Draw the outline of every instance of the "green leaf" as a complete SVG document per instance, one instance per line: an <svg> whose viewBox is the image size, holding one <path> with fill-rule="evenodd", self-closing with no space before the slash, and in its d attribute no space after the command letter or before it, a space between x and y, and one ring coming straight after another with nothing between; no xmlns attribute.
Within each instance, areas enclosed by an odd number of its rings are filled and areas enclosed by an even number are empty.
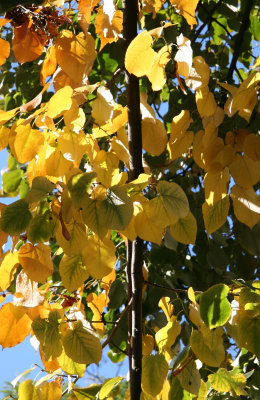
<svg viewBox="0 0 260 400"><path fill-rule="evenodd" d="M200 298L200 314L202 319L205 323L210 329L220 326L224 325L229 319L231 315L231 307L229 301L227 300L227 296L229 292L228 286L223 284L218 284L213 286L203 293Z"/></svg>
<svg viewBox="0 0 260 400"><path fill-rule="evenodd" d="M81 203L82 209L82 217L85 224L102 239L106 234L108 230L109 229L103 226L103 222L100 215L100 210L99 212L101 202L100 200L85 198L82 204Z"/></svg>
<svg viewBox="0 0 260 400"><path fill-rule="evenodd" d="M222 328L217 328L211 332L209 328L205 326L201 328L202 332L198 330L194 330L190 338L190 344L193 351L198 359L199 359L208 366L217 367L223 362L225 357L225 353L222 336L223 332Z"/></svg>
<svg viewBox="0 0 260 400"><path fill-rule="evenodd" d="M98 338L94 335L85 327L81 321L77 321L73 329L69 329L65 334L63 338L63 343L66 354L74 361L81 364L82 363L89 364L94 363L98 364L100 362L102 354L102 349L101 344Z"/></svg>
<svg viewBox="0 0 260 400"><path fill-rule="evenodd" d="M27 201L30 202L35 202L39 201L48 196L49 193L52 193L52 191L55 187L55 185L46 178L41 176L40 176L33 179L31 190L29 192L27 196Z"/></svg>
<svg viewBox="0 0 260 400"><path fill-rule="evenodd" d="M115 186L108 189L107 193L107 197L101 202L99 210L99 217L105 227L109 229L122 230L127 226L131 219L133 214L133 204L131 200L126 193L126 189L122 187Z"/></svg>
<svg viewBox="0 0 260 400"><path fill-rule="evenodd" d="M102 400L106 398L110 393L124 378L122 377L117 377L109 379L108 379L103 385L99 393L99 399Z"/></svg>
<svg viewBox="0 0 260 400"><path fill-rule="evenodd" d="M3 190L6 194L7 193L11 194L17 190L21 182L22 178L22 171L20 169L16 169L9 172L3 174L2 181Z"/></svg>
<svg viewBox="0 0 260 400"><path fill-rule="evenodd" d="M182 388L195 395L198 396L201 382L200 375L200 374L196 366L196 365L195 361L191 361L184 369L181 373L177 376L181 384Z"/></svg>
<svg viewBox="0 0 260 400"><path fill-rule="evenodd" d="M32 215L29 210L29 206L27 202L23 198L9 205L1 211L0 227L3 231L11 235L19 234L25 231L32 217Z"/></svg>
<svg viewBox="0 0 260 400"><path fill-rule="evenodd" d="M191 400L196 396L192 394L183 389L177 377L174 377L171 383L170 391L168 396L168 400Z"/></svg>
<svg viewBox="0 0 260 400"><path fill-rule="evenodd" d="M71 197L73 202L76 207L80 207L81 204L84 199L85 196L88 195L90 187L92 183L95 179L97 174L94 172L89 172L85 173L81 173L74 175L69 179L68 184L68 190L70 191Z"/></svg>
<svg viewBox="0 0 260 400"><path fill-rule="evenodd" d="M61 354L62 350L62 346L60 341L59 324L60 316L57 310L49 312L48 319L43 319L38 316L33 320L32 324L32 328L34 332L36 337L41 343L44 354L45 359L48 360L51 358L53 359L57 357Z"/></svg>
<svg viewBox="0 0 260 400"><path fill-rule="evenodd" d="M100 390L100 389L102 386L102 384L93 384L86 388L77 388L73 389L73 393L76 397L77 400L96 400L97 397L96 396Z"/></svg>
<svg viewBox="0 0 260 400"><path fill-rule="evenodd" d="M168 364L165 359L165 357L161 354L154 355L143 356L142 376L142 387L145 392L153 396L159 394L162 389L164 381L166 378L168 371Z"/></svg>
<svg viewBox="0 0 260 400"><path fill-rule="evenodd" d="M83 258L80 254L76 255L68 256L65 254L62 259L60 263L59 268L60 274L65 287L70 292L77 290L84 282L84 281L88 279L89 275L83 262Z"/></svg>
<svg viewBox="0 0 260 400"><path fill-rule="evenodd" d="M48 210L43 214L39 214L37 215L32 219L28 228L28 239L33 243L45 242L46 241L55 235L55 233L58 227L58 222L57 217Z"/></svg>
<svg viewBox="0 0 260 400"><path fill-rule="evenodd" d="M251 30L253 34L255 40L260 41L260 25L259 14L259 10L255 9L253 9L250 16L251 26Z"/></svg>
<svg viewBox="0 0 260 400"><path fill-rule="evenodd" d="M237 373L233 370L234 371L228 371L224 368L220 368L215 374L208 375L208 379L211 384L212 388L219 392L231 392L232 396L238 396L242 395L246 396L247 392L243 389L246 385L246 380L245 376L241 373Z"/></svg>

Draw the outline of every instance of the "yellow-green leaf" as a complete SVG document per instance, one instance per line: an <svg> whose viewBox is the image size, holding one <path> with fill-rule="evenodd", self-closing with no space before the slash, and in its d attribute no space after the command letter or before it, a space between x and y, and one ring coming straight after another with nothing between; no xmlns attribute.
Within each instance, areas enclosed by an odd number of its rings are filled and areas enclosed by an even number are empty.
<svg viewBox="0 0 260 400"><path fill-rule="evenodd" d="M153 396L155 396L160 393L163 387L164 381L166 378L168 371L168 364L165 359L165 357L161 354L157 354L155 355L149 355L143 357L142 370L142 387L145 392Z"/></svg>
<svg viewBox="0 0 260 400"><path fill-rule="evenodd" d="M225 352L223 344L222 336L223 332L222 328L217 328L212 331L205 326L200 328L202 330L194 330L191 335L190 342L191 347L197 358L201 360L204 363L209 366L216 367L220 366L221 362L225 359Z"/></svg>
<svg viewBox="0 0 260 400"><path fill-rule="evenodd" d="M182 388L191 393L197 396L199 393L200 385L201 383L200 374L196 366L196 365L195 361L191 361L184 369L181 373L177 376L181 384Z"/></svg>
<svg viewBox="0 0 260 400"><path fill-rule="evenodd" d="M175 316L173 320L169 321L166 326L165 326L158 331L155 335L155 339L158 346L160 352L162 352L164 349L169 348L173 345L177 337L180 333L181 331L181 327L179 322Z"/></svg>
<svg viewBox="0 0 260 400"><path fill-rule="evenodd" d="M211 385L216 391L221 392L230 392L232 396L247 396L247 392L243 389L246 385L246 377L241 373L237 373L234 371L229 371L221 367L216 373L208 376L208 379Z"/></svg>
<svg viewBox="0 0 260 400"><path fill-rule="evenodd" d="M203 215L205 227L207 231L208 236L209 235L214 232L222 226L225 222L227 218L229 209L229 196L225 196L224 198L213 205L208 205L208 203L207 202L203 203L202 208Z"/></svg>
<svg viewBox="0 0 260 400"><path fill-rule="evenodd" d="M122 377L117 377L109 379L103 384L98 396L100 400L106 399L109 395L112 390L125 378Z"/></svg>
<svg viewBox="0 0 260 400"><path fill-rule="evenodd" d="M81 321L75 322L74 329L69 329L62 338L65 351L68 357L69 357L74 361L81 364L90 364L92 363L99 364L100 360L101 360L102 350L101 344L98 338L87 329Z"/></svg>
<svg viewBox="0 0 260 400"><path fill-rule="evenodd" d="M61 274L62 281L67 290L70 292L77 290L84 282L90 276L84 264L83 258L80 254L76 255L68 256L65 254L62 259L59 266L60 276Z"/></svg>
<svg viewBox="0 0 260 400"><path fill-rule="evenodd" d="M88 272L94 279L101 279L105 276L109 274L114 267L116 262L115 251L115 247L112 241L106 238L104 240L100 240L93 235L90 236L82 253L83 255L85 265Z"/></svg>
<svg viewBox="0 0 260 400"><path fill-rule="evenodd" d="M191 212L189 212L187 216L183 218L179 218L177 222L173 225L170 226L170 232L174 239L182 243L187 244L195 244L197 231L197 222L195 218Z"/></svg>
<svg viewBox="0 0 260 400"><path fill-rule="evenodd" d="M86 365L85 363L83 364L77 363L74 361L69 357L68 357L63 348L61 355L57 358L60 366L64 372L70 375L77 375L81 378L84 374L86 369Z"/></svg>

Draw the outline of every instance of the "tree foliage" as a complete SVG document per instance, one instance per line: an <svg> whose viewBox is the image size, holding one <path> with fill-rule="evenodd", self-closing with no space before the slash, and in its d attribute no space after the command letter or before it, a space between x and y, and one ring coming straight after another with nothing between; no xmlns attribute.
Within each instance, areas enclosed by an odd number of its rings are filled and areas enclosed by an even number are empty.
<svg viewBox="0 0 260 400"><path fill-rule="evenodd" d="M0 345L4 348L16 346L29 335L37 339L45 376L36 382L26 378L18 387L18 400L70 398L74 400L123 398L122 389L126 390L124 399L149 400L259 398L260 320L259 248L260 224L259 178L260 172L259 106L257 102L260 77L257 43L260 37L259 8L256 1L218 0L144 0L136 1L90 0L46 0L42 5L16 1L1 5L1 49L0 150L8 149L8 166L2 176L2 196L15 198L9 205L0 204L0 241L2 246L0 272ZM103 383L81 388L75 384L93 362L98 364L108 345L110 362L117 363L130 356L130 386L124 377L116 377ZM128 27L129 10L138 6L138 35ZM67 375L67 389L61 387L61 377Z"/></svg>

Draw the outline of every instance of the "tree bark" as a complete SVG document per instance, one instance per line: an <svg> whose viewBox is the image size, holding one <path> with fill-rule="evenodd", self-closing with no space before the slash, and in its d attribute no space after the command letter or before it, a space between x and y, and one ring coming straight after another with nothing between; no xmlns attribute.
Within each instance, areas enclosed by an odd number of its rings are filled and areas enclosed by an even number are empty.
<svg viewBox="0 0 260 400"><path fill-rule="evenodd" d="M128 298L132 298L132 310L128 320L128 346L130 377L130 386L131 400L139 400L141 395L142 354L142 291L143 279L142 275L143 255L143 242L140 238L136 238L133 242L128 241L127 250L127 268L128 290ZM139 79L125 71L128 118L128 131L129 153L129 182L135 179L143 172L142 157L142 140L141 125L140 104ZM137 35L138 13L138 0L123 0L123 35L125 48L126 50L130 43Z"/></svg>

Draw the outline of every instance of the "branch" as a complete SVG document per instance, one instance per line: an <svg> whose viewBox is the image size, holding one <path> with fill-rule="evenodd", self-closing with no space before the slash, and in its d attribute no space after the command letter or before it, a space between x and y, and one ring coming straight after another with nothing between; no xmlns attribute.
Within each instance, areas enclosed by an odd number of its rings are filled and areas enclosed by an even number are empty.
<svg viewBox="0 0 260 400"><path fill-rule="evenodd" d="M203 29L204 29L207 24L209 24L212 16L218 7L221 5L222 1L223 0L219 0L215 5L209 13L208 11L208 16L205 21L199 28L195 33L195 34L192 40L191 39L191 44L195 44L194 43L200 34ZM201 6L203 5L201 4L200 4Z"/></svg>
<svg viewBox="0 0 260 400"><path fill-rule="evenodd" d="M228 81L232 78L234 70L235 70L237 61L239 56L244 35L249 25L250 20L249 19L250 13L253 6L253 0L248 0L245 6L245 9L241 24L241 26L234 45L234 50L232 59L227 76L227 81Z"/></svg>
<svg viewBox="0 0 260 400"><path fill-rule="evenodd" d="M105 341L102 345L102 349L106 347L106 345L110 342L112 338L115 334L118 329L121 322L125 315L129 310L131 306L132 302L132 300L130 300L130 301L119 317L109 335Z"/></svg>
<svg viewBox="0 0 260 400"><path fill-rule="evenodd" d="M185 289L171 288L160 285L146 280L144 280L144 283L150 286L157 287L155 288L162 289L168 291L170 291L176 293L183 293L187 294L188 290ZM195 291L195 293L204 293L201 291Z"/></svg>
<svg viewBox="0 0 260 400"><path fill-rule="evenodd" d="M132 295L132 310L128 325L129 360L130 366L130 392L131 400L139 400L141 395L142 354L142 286L143 242L140 238L136 238L133 243L128 240L127 251L128 258L127 262L128 296ZM138 178L139 174L143 172L142 157L142 138L141 123L140 104L139 79L125 70L128 119L129 166L129 182ZM123 0L123 34L125 50L137 35L138 17L138 0Z"/></svg>
<svg viewBox="0 0 260 400"><path fill-rule="evenodd" d="M183 365L179 368L172 372L172 377L173 377L181 373L186 367L195 357L195 356L196 355L192 354Z"/></svg>

